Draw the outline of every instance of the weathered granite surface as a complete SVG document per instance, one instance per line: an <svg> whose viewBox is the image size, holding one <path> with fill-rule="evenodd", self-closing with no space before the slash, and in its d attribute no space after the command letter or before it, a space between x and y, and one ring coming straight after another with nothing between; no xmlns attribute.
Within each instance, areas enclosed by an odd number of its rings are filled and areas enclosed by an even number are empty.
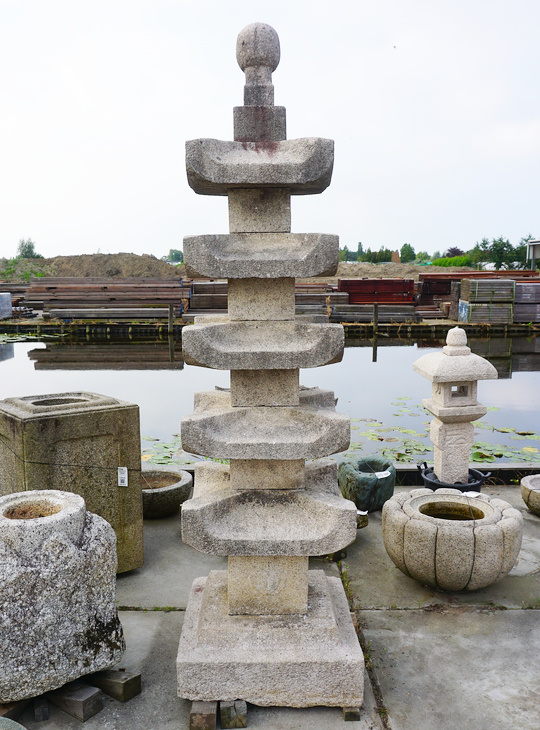
<svg viewBox="0 0 540 730"><path fill-rule="evenodd" d="M317 367L341 359L344 345L343 327L339 325L302 323L294 321L271 322L265 321L243 321L214 324L194 325L186 328L182 343L185 362L189 364L201 365L217 369L248 370L292 369Z"/></svg>
<svg viewBox="0 0 540 730"><path fill-rule="evenodd" d="M105 520L85 510L84 500L77 495L53 490L42 490L4 496L0 501L0 702L8 702L36 696L84 675L110 667L120 660L125 648L121 626L118 617L115 598L117 562L114 531ZM50 505L61 510L49 516L31 519L9 519L4 514L12 507L36 502Z"/></svg>
<svg viewBox="0 0 540 730"><path fill-rule="evenodd" d="M112 525L117 537L118 573L140 567L143 563L142 509L139 410L137 405L99 394L84 392L73 392L6 399L0 402L0 494L40 489L62 489L82 496L89 510L99 515ZM118 486L118 467L126 467L128 471L128 487Z"/></svg>
<svg viewBox="0 0 540 730"><path fill-rule="evenodd" d="M230 465L197 465L193 498L183 506L183 539L201 551L229 556L229 570L194 582L178 653L178 694L189 699L245 700L264 705L359 705L363 697L363 659L340 581L328 582L322 573L308 573L308 556L337 551L355 538L357 509L338 494L335 464L305 462L347 448L350 436L349 419L335 412L335 394L315 388L304 390L299 384L299 367L314 367L340 359L343 345L341 328L315 327L296 318L294 276L334 271L338 247L337 237L318 234L291 234L291 195L319 193L330 183L333 164L333 142L321 139L285 140L285 109L275 108L272 75L280 58L279 40L273 27L256 22L239 33L236 58L245 74L244 107L234 109L234 141L194 140L185 145L188 182L197 193L229 196L229 235L192 238L185 243L186 264L228 279L228 318L197 319L197 326L184 332L184 344L193 364L231 370L231 389L195 394L195 414L182 420L183 449L211 457L230 459Z"/></svg>
<svg viewBox="0 0 540 730"><path fill-rule="evenodd" d="M223 700L243 699L257 705L304 707L320 705L343 707L361 706L363 698L363 657L350 617L349 607L339 579L326 577L323 571L308 571L309 580L307 613L283 616L229 616L227 604L227 571L211 571L208 578L198 578L193 584L178 652L177 664L179 695L192 700L210 700L218 697Z"/></svg>
<svg viewBox="0 0 540 730"><path fill-rule="evenodd" d="M193 275L213 277L244 278L310 277L319 275L332 276L337 271L339 248L339 236L316 233L296 234L288 233L263 233L234 233L227 235L209 235L184 238L184 258L189 261L188 274Z"/></svg>
<svg viewBox="0 0 540 730"><path fill-rule="evenodd" d="M521 493L524 501L531 512L540 516L540 474L536 475L523 477L521 481Z"/></svg>
<svg viewBox="0 0 540 730"><path fill-rule="evenodd" d="M428 489L417 489L394 496L383 506L382 527L385 547L394 564L405 574L427 585L446 591L473 591L487 586L505 577L516 563L521 545L523 520L520 512L504 501L484 495L470 496L452 488L443 488L433 492ZM453 519L447 515L460 515Z"/></svg>

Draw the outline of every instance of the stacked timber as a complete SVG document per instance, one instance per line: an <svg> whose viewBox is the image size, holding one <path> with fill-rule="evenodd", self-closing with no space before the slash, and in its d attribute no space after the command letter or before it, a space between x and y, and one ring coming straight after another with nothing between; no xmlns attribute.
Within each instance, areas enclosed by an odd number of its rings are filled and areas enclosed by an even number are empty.
<svg viewBox="0 0 540 730"><path fill-rule="evenodd" d="M540 272L528 270L494 271L468 271L438 272L428 272L419 274L419 282L420 286L419 297L419 303L422 305L429 305L444 300L451 301L451 283L471 279L501 279L528 280L538 278Z"/></svg>
<svg viewBox="0 0 540 730"><path fill-rule="evenodd" d="M181 278L156 279L142 278L117 279L90 277L86 278L72 277L43 277L32 279L24 297L24 305L46 310L55 309L96 309L103 308L112 309L153 307L160 306L165 307L170 304L178 306L189 298L190 292L189 286L183 286Z"/></svg>
<svg viewBox="0 0 540 730"><path fill-rule="evenodd" d="M459 303L459 322L468 323L512 324L513 320L513 312L515 293L515 280L502 278L500 279L466 279L461 282L461 297Z"/></svg>
<svg viewBox="0 0 540 730"><path fill-rule="evenodd" d="M338 291L348 293L350 304L369 304L373 303L388 304L400 304L413 303L415 298L414 285L414 281L410 279L393 278L389 279L369 279L338 279Z"/></svg>
<svg viewBox="0 0 540 730"><path fill-rule="evenodd" d="M514 317L514 322L540 322L540 281L530 281L526 282L516 282Z"/></svg>

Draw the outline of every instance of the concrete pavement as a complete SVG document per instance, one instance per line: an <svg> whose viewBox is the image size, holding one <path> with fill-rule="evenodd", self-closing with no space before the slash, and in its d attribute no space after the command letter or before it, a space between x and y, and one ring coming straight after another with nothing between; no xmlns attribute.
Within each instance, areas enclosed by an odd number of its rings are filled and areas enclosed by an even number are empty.
<svg viewBox="0 0 540 730"><path fill-rule="evenodd" d="M402 574L387 557L382 540L379 513L370 514L368 527L360 530L343 563L368 660L365 687L365 702L359 722L349 725L364 730L387 729L398 730L539 730L540 722L540 519L529 513L521 499L518 486L483 488L489 494L501 497L522 511L524 518L524 543L518 564L504 580L481 591L465 594L446 594L422 586ZM187 728L190 704L176 697L175 658L191 580L226 565L225 559L201 555L181 542L178 516L145 522L145 567L118 577L117 595L128 648L120 666L142 673L143 693L124 704L106 697L104 710L84 724L88 730L163 730ZM263 708L248 706L248 727L276 730L331 730L345 727L339 708ZM19 720L28 729L59 730L81 727L78 721L53 706L49 721L35 723L29 708ZM335 564L313 559L313 566L335 574Z"/></svg>

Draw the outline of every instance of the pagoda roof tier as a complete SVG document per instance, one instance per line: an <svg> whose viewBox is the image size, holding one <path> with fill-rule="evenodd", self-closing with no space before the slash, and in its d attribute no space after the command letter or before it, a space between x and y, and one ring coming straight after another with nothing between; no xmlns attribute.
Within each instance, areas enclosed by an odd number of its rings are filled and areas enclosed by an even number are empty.
<svg viewBox="0 0 540 730"><path fill-rule="evenodd" d="M356 533L356 507L352 501L342 499L338 489L336 471L328 468L328 459L306 463L305 489L293 490L260 490L236 491L226 487L197 495L182 505L182 540L198 550L211 555L284 556L324 555L340 549L354 540ZM226 472L230 467L221 464L214 468ZM227 484L225 473L220 482Z"/></svg>
<svg viewBox="0 0 540 730"><path fill-rule="evenodd" d="M236 233L228 235L204 235L184 238L184 258L188 261L187 270L188 275L227 278L261 278L330 276L336 273L338 264L339 240L337 235L317 233L294 234L290 233Z"/></svg>
<svg viewBox="0 0 540 730"><path fill-rule="evenodd" d="M245 370L313 368L341 360L344 344L343 326L336 324L314 324L306 322L284 321L279 322L259 321L249 322L232 322L217 324L198 324L184 328L182 335L182 344L185 363L193 365L199 365L222 370Z"/></svg>
<svg viewBox="0 0 540 730"><path fill-rule="evenodd" d="M215 458L286 460L303 459L315 459L347 449L350 442L350 422L348 416L336 413L330 405L330 399L325 391L311 392L318 389L309 389L300 392L300 407L219 407L220 404L230 403L230 393L226 391L215 391L207 393L198 393L196 399L196 413L182 420L182 444L185 451ZM325 407L318 406L321 401L325 402Z"/></svg>
<svg viewBox="0 0 540 730"><path fill-rule="evenodd" d="M318 138L303 138L294 140L245 142L225 141L214 139L203 139L191 140L186 143L186 166L189 185L196 193L206 195L226 195L231 188L286 188L293 195L322 193L330 183L333 168L334 148L333 140Z"/></svg>

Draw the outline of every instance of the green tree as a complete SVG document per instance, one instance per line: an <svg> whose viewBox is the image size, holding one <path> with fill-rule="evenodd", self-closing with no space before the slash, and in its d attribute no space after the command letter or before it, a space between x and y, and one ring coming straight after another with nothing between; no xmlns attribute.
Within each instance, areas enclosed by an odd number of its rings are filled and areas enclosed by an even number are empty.
<svg viewBox="0 0 540 730"><path fill-rule="evenodd" d="M17 257L19 258L30 259L43 258L43 256L35 251L35 245L33 241L29 238L30 239L20 239L17 250Z"/></svg>
<svg viewBox="0 0 540 730"><path fill-rule="evenodd" d="M167 256L168 260L174 263L183 263L183 254L182 250L170 249L168 257Z"/></svg>
<svg viewBox="0 0 540 730"><path fill-rule="evenodd" d="M431 257L431 261L433 262L437 259L441 259L441 255L440 251L435 251Z"/></svg>
<svg viewBox="0 0 540 730"><path fill-rule="evenodd" d="M496 269L500 269L503 265L512 265L514 258L514 250L509 240L505 239L501 236L498 238L492 240L489 250L491 260L495 265Z"/></svg>
<svg viewBox="0 0 540 730"><path fill-rule="evenodd" d="M422 264L429 262L431 259L431 257L429 253L423 251L416 253L416 261L417 261Z"/></svg>
<svg viewBox="0 0 540 730"><path fill-rule="evenodd" d="M409 262L415 260L416 256L414 249L409 243L404 243L400 251L400 258L403 263Z"/></svg>

